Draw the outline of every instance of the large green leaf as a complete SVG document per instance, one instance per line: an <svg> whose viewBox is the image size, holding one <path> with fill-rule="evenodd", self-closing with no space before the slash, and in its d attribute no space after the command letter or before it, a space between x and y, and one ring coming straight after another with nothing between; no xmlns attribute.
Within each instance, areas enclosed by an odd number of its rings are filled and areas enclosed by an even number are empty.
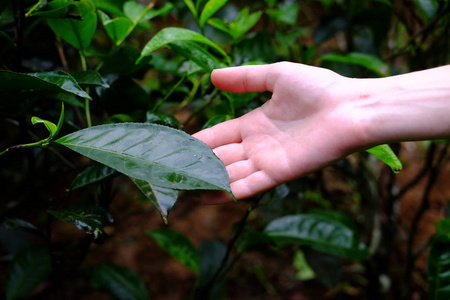
<svg viewBox="0 0 450 300"><path fill-rule="evenodd" d="M309 246L319 251L340 257L354 259L364 259L368 257L368 252L364 245L360 245L357 239L357 235L354 229L341 222L336 218L317 214L300 214L287 216L276 219L269 223L265 230L266 233L275 240L291 242Z"/></svg>
<svg viewBox="0 0 450 300"><path fill-rule="evenodd" d="M180 262L188 268L192 270L197 274L199 273L200 260L200 256L199 252L186 236L174 230L166 229L157 230L147 231L145 232L153 238L154 238L157 243L164 249Z"/></svg>
<svg viewBox="0 0 450 300"><path fill-rule="evenodd" d="M202 35L194 31L187 29L183 28L171 27L167 27L158 32L144 47L142 51L141 56L138 60L138 62L146 56L150 55L154 51L170 43L180 41L192 41L202 43L211 47L221 54L225 57L228 58L227 54L218 46L213 42Z"/></svg>
<svg viewBox="0 0 450 300"><path fill-rule="evenodd" d="M90 98L90 96L80 87L75 79L67 73L62 71L57 71L33 73L17 73L0 69L0 92L5 91L23 91L46 90L58 92L64 91L85 98Z"/></svg>
<svg viewBox="0 0 450 300"><path fill-rule="evenodd" d="M15 255L7 271L5 282L5 289L7 300L11 300L21 298L29 293L41 283L46 280L51 272L52 267L52 263L50 255L47 249L35 247L26 248Z"/></svg>
<svg viewBox="0 0 450 300"><path fill-rule="evenodd" d="M226 4L228 0L209 0L205 5L201 13L199 21L199 25L202 29L203 28L210 17L216 13L220 8Z"/></svg>
<svg viewBox="0 0 450 300"><path fill-rule="evenodd" d="M186 41L181 42L174 42L169 44L172 50L192 61L202 68L204 71L210 72L215 69L220 68L226 67L226 65L219 61L216 57L211 54L206 50L197 44L192 42Z"/></svg>
<svg viewBox="0 0 450 300"><path fill-rule="evenodd" d="M149 182L148 182L133 178L131 178L132 180L149 200L150 200L159 212L165 224L169 223L168 222L168 215L170 210L173 206L177 200L178 196L178 191L172 189L160 187L153 185Z"/></svg>
<svg viewBox="0 0 450 300"><path fill-rule="evenodd" d="M90 0L80 0L76 2L80 19L70 18L48 18L48 24L54 32L67 42L79 50L86 50L90 44L96 30L97 22L97 15L95 11L95 7Z"/></svg>
<svg viewBox="0 0 450 300"><path fill-rule="evenodd" d="M95 266L91 269L90 284L93 287L104 291L117 299L124 300L145 300L150 299L144 281L136 273L129 269L121 266L103 263Z"/></svg>
<svg viewBox="0 0 450 300"><path fill-rule="evenodd" d="M154 124L122 123L97 126L78 131L56 140L56 142L92 159L111 167L133 178L139 179L161 187L184 190L207 189L221 190L231 194L227 172L222 162L218 159L207 145L181 131L172 128Z"/></svg>
<svg viewBox="0 0 450 300"><path fill-rule="evenodd" d="M437 233L432 241L428 258L428 273L429 295L429 299L434 300L445 300L450 299L450 219L445 219L436 223Z"/></svg>
<svg viewBox="0 0 450 300"><path fill-rule="evenodd" d="M361 66L366 68L372 71L381 77L389 76L390 73L388 65L379 58L375 56L368 54L356 52L353 52L345 55L333 54L327 54L320 57L320 60L325 61L330 61L334 62L352 64Z"/></svg>
<svg viewBox="0 0 450 300"><path fill-rule="evenodd" d="M48 210L48 214L49 213L64 222L73 222L75 226L79 229L84 231L88 234L93 235L94 238L97 238L105 234L103 227L105 225L112 222L112 218L107 211L102 208L98 206L75 206L69 208L57 210Z"/></svg>
<svg viewBox="0 0 450 300"><path fill-rule="evenodd" d="M385 163L391 168L393 172L397 173L401 171L403 167L401 162L397 156L388 145L381 145L365 150L378 158Z"/></svg>
<svg viewBox="0 0 450 300"><path fill-rule="evenodd" d="M118 172L116 170L102 164L96 164L88 167L79 174L77 176L73 181L71 185L70 190L74 190L91 184L96 183L111 177Z"/></svg>
<svg viewBox="0 0 450 300"><path fill-rule="evenodd" d="M69 2L65 0L56 0L48 2L47 3L47 4L41 8L43 9L41 10L36 11L30 15L42 17L61 18L65 17L68 13L72 13L73 14L77 12L77 4L74 2Z"/></svg>

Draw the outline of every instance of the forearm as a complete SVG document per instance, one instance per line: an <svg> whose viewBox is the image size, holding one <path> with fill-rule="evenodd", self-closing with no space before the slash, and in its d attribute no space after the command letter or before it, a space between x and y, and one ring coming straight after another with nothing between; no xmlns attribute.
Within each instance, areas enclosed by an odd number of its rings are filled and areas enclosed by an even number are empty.
<svg viewBox="0 0 450 300"><path fill-rule="evenodd" d="M426 140L450 138L450 65L443 67L379 79L361 79L361 84L357 94L355 103L360 113L358 117L364 129L366 143L370 146L377 144L401 141Z"/></svg>

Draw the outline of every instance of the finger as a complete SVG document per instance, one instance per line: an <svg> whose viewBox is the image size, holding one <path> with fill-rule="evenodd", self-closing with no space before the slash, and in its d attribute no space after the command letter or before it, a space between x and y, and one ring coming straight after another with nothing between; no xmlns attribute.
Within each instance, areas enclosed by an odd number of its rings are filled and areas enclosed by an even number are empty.
<svg viewBox="0 0 450 300"><path fill-rule="evenodd" d="M263 171L258 171L245 178L241 179L230 184L231 190L236 199L238 200L250 197L274 187L279 184L270 177Z"/></svg>
<svg viewBox="0 0 450 300"><path fill-rule="evenodd" d="M234 143L236 144L231 144L223 146L218 147L214 149L214 152L219 159L223 162L225 166L229 165L238 161L244 160L248 159L247 158L243 145L240 143Z"/></svg>
<svg viewBox="0 0 450 300"><path fill-rule="evenodd" d="M222 90L236 93L255 92L269 91L272 92L273 90L274 79L276 74L274 74L274 65L254 65L252 66L244 66L219 69L214 70L211 75L211 80L216 87Z"/></svg>
<svg viewBox="0 0 450 300"><path fill-rule="evenodd" d="M239 161L230 165L229 164L226 168L229 176L230 183L231 182L237 181L243 178L245 178L258 171L259 171L255 165L251 160L247 160L243 161Z"/></svg>
<svg viewBox="0 0 450 300"><path fill-rule="evenodd" d="M239 128L239 119L233 119L203 130L194 134L193 137L197 138L207 144L212 149L216 148L220 146L235 143L240 143L242 140Z"/></svg>

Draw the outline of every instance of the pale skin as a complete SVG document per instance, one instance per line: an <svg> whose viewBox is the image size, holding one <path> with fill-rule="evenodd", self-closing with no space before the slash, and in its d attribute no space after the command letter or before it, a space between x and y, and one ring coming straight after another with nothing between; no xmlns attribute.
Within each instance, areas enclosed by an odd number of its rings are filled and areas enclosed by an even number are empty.
<svg viewBox="0 0 450 300"><path fill-rule="evenodd" d="M251 197L278 185L295 179L322 168L352 153L366 149L376 145L393 142L450 138L450 65L418 72L377 79L356 79L344 77L329 70L293 63L283 62L268 65L233 67L213 71L211 78L214 85L219 89L235 93L272 91L272 98L260 107L240 117L198 132L194 136L209 145L217 156L222 160L229 174L231 189L236 199ZM205 201L217 203L230 201L230 198L223 194Z"/></svg>

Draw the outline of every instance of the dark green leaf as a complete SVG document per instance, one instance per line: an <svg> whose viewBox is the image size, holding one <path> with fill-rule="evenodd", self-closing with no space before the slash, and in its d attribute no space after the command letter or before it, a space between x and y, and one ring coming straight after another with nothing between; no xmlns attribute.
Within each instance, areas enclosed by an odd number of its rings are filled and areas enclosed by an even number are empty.
<svg viewBox="0 0 450 300"><path fill-rule="evenodd" d="M100 264L93 267L91 271L90 281L90 285L95 288L105 291L113 297L122 300L146 300L150 298L144 282L136 273L129 269L121 266L110 264Z"/></svg>
<svg viewBox="0 0 450 300"><path fill-rule="evenodd" d="M90 44L96 29L97 23L97 15L95 11L95 7L90 0L80 0L75 2L79 11L80 16L80 20L73 18L49 18L47 21L52 30L67 42L79 50L86 50Z"/></svg>
<svg viewBox="0 0 450 300"><path fill-rule="evenodd" d="M164 249L180 262L188 268L192 270L197 274L199 273L200 260L200 256L199 252L186 236L174 230L166 229L157 230L147 231L145 232L153 238L154 238L157 243Z"/></svg>
<svg viewBox="0 0 450 300"><path fill-rule="evenodd" d="M199 25L202 29L203 28L210 17L216 13L220 8L226 4L228 0L209 0L205 5L201 13L199 21Z"/></svg>
<svg viewBox="0 0 450 300"><path fill-rule="evenodd" d="M33 247L22 250L15 255L7 271L5 282L5 289L7 300L11 300L20 298L31 292L41 283L46 280L51 272L52 267L52 263L50 255L47 249L43 248Z"/></svg>
<svg viewBox="0 0 450 300"><path fill-rule="evenodd" d="M12 231L17 231L15 230L21 231L28 232L36 234L41 235L41 233L36 226L22 219L14 218L10 218L12 219L6 219L4 223L6 229Z"/></svg>
<svg viewBox="0 0 450 300"><path fill-rule="evenodd" d="M154 124L123 123L119 124L104 125L88 128L68 135L57 140L56 142L92 159L111 167L131 177L146 181L158 186L173 189L187 190L204 189L211 189L222 190L230 194L228 175L222 162L218 159L207 145L181 131L167 127Z"/></svg>
<svg viewBox="0 0 450 300"><path fill-rule="evenodd" d="M357 239L357 235L353 229L332 218L326 216L310 214L301 214L295 215L287 216L274 220L266 227L265 232L275 240L286 241L310 246L316 250L340 257L354 259L365 259L369 256L367 250L363 245L359 245Z"/></svg>
<svg viewBox="0 0 450 300"><path fill-rule="evenodd" d="M179 121L172 115L167 113L161 112L154 112L148 111L146 114L146 118L145 122L169 126L174 128L178 128L180 125Z"/></svg>
<svg viewBox="0 0 450 300"><path fill-rule="evenodd" d="M59 92L64 91L85 98L90 98L90 96L83 90L81 88L73 77L62 71L43 72L35 73L17 73L0 69L0 91L20 91L47 90Z"/></svg>
<svg viewBox="0 0 450 300"><path fill-rule="evenodd" d="M46 3L48 4L41 8L43 9L41 10L36 11L30 15L35 16L51 18L62 18L66 16L69 12L74 14L77 13L77 7L76 3L72 2L69 2L65 0L54 0Z"/></svg>
<svg viewBox="0 0 450 300"><path fill-rule="evenodd" d="M291 4L293 5L289 5L283 6L277 9L270 9L266 10L266 13L271 17L278 22L287 24L291 25L295 25L297 21L298 11L299 13L299 8L300 8L298 4Z"/></svg>
<svg viewBox="0 0 450 300"><path fill-rule="evenodd" d="M168 222L168 215L170 210L173 206L177 200L178 196L178 191L176 190L160 187L153 185L149 182L148 182L133 178L131 178L132 180L138 187L142 192L153 204L159 212L165 224L169 223Z"/></svg>
<svg viewBox="0 0 450 300"><path fill-rule="evenodd" d="M377 57L369 54L353 52L346 55L330 54L323 55L319 60L325 61L329 61L343 63L358 65L366 68L372 71L381 77L389 76L389 68L387 64Z"/></svg>
<svg viewBox="0 0 450 300"><path fill-rule="evenodd" d="M55 217L64 222L73 222L75 226L79 229L84 231L88 234L93 235L94 239L104 235L105 233L103 229L104 225L112 222L113 221L109 213L102 208L98 206L75 206L70 208L57 210L48 210L48 213L52 214Z"/></svg>
<svg viewBox="0 0 450 300"><path fill-rule="evenodd" d="M91 0L92 3L99 9L107 12L115 16L120 17L124 17L125 15L123 12L123 7L124 3L128 0Z"/></svg>
<svg viewBox="0 0 450 300"><path fill-rule="evenodd" d="M445 230L445 234L441 234L443 227L448 227L448 219L437 223L438 233L433 239L428 257L428 270L429 298L432 300L446 300L450 298L450 237L447 230Z"/></svg>
<svg viewBox="0 0 450 300"><path fill-rule="evenodd" d="M192 61L204 70L210 73L214 69L226 67L226 65L220 62L216 57L211 54L206 50L197 44L189 41L185 41L181 42L174 42L169 44L172 50L173 50L179 54Z"/></svg>
<svg viewBox="0 0 450 300"><path fill-rule="evenodd" d="M102 164L96 164L88 167L79 174L77 176L73 181L70 188L72 191L85 186L102 181L111 177L117 173L116 170Z"/></svg>
<svg viewBox="0 0 450 300"><path fill-rule="evenodd" d="M92 70L88 70L86 71L82 71L74 73L72 75L79 85L94 86L100 86L106 88L110 87L109 86L109 85L106 81L98 72Z"/></svg>
<svg viewBox="0 0 450 300"><path fill-rule="evenodd" d="M212 280L214 275L219 268L223 268L226 269L230 267L232 256L230 255L229 259L226 261L225 266L222 266L222 260L226 254L227 248L223 243L215 241L207 241L201 244L199 252L201 257L199 280L198 278L200 288L201 287L205 287ZM208 288L207 295L204 299L221 299L222 292L225 281L224 278L219 276L214 282L213 286Z"/></svg>
<svg viewBox="0 0 450 300"><path fill-rule="evenodd" d="M388 145L381 145L374 147L367 150L366 151L377 157L379 159L385 163L391 168L393 172L397 173L401 171L402 169L402 164L398 157L396 155Z"/></svg>
<svg viewBox="0 0 450 300"><path fill-rule="evenodd" d="M198 33L188 29L173 27L166 27L157 33L145 46L138 61L138 62L144 57L150 55L154 51L170 43L181 41L193 41L205 44L211 47L221 54L227 58L227 54L218 46L215 43Z"/></svg>
<svg viewBox="0 0 450 300"><path fill-rule="evenodd" d="M435 15L438 7L438 1L436 0L413 0L413 1L418 8L423 18L428 21L432 19Z"/></svg>

